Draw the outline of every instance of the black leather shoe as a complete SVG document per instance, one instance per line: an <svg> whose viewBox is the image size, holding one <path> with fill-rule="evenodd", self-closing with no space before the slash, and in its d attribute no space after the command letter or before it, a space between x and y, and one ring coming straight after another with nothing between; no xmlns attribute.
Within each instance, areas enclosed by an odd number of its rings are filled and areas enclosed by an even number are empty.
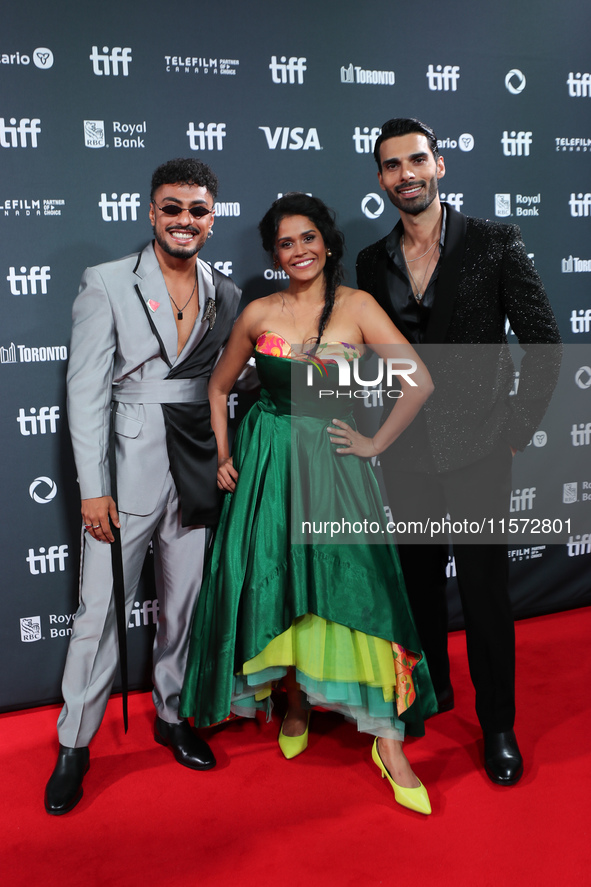
<svg viewBox="0 0 591 887"><path fill-rule="evenodd" d="M441 713L449 711L453 709L455 703L453 686L450 683L443 691L437 694L437 700L438 708L437 713Z"/></svg>
<svg viewBox="0 0 591 887"><path fill-rule="evenodd" d="M182 765L195 770L208 770L215 766L216 760L208 744L193 731L186 720L178 724L171 724L156 716L154 731L154 737L157 742L172 749L175 759Z"/></svg>
<svg viewBox="0 0 591 887"><path fill-rule="evenodd" d="M518 782L523 774L523 760L517 742L514 730L502 732L484 732L484 756L486 773L495 784L511 786Z"/></svg>
<svg viewBox="0 0 591 887"><path fill-rule="evenodd" d="M89 747L73 748L65 747L60 744L60 748L57 762L53 772L46 786L44 803L46 811L52 815L62 815L73 809L83 796L82 784L84 775L89 769Z"/></svg>

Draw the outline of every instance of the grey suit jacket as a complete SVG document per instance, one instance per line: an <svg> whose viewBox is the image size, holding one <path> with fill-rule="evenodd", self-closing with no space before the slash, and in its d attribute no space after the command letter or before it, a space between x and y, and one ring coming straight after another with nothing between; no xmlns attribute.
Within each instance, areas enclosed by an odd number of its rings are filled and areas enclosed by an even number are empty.
<svg viewBox="0 0 591 887"><path fill-rule="evenodd" d="M110 417L113 385L169 379L171 371L195 351L209 334L209 325L198 318L183 351L177 358L177 330L165 283L153 247L150 243L142 252L87 269L82 278L79 294L74 303L71 348L67 377L68 391L68 417L82 499L111 495L109 456ZM170 467L162 405L158 402L118 403L115 417L118 508L125 512L144 515L154 510ZM201 314L208 299L216 299L213 271L208 264L197 258L198 282ZM233 294L232 318L241 292L229 282ZM222 346L230 333L231 321L219 342ZM217 329L216 340L223 330Z"/></svg>

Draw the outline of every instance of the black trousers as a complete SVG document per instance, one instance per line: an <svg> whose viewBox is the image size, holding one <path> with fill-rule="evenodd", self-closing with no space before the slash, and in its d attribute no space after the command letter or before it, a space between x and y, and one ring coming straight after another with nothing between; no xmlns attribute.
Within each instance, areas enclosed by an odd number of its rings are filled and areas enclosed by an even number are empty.
<svg viewBox="0 0 591 887"><path fill-rule="evenodd" d="M458 585L464 617L470 673L476 693L476 713L484 731L499 732L512 729L515 716L515 645L514 624L508 589L508 554L500 519L508 516L511 487L511 453L507 444L501 444L489 457L455 471L441 474L414 472L397 460L395 450L382 454L382 471L394 520L402 530L411 521L420 521L424 529L426 518L442 521L448 513L457 530L460 522L485 528L483 532L451 533ZM398 548L409 599L437 695L442 697L450 683L450 668L447 647L448 620L446 590L449 543L443 535L428 536L419 532L417 523L408 533L397 532Z"/></svg>

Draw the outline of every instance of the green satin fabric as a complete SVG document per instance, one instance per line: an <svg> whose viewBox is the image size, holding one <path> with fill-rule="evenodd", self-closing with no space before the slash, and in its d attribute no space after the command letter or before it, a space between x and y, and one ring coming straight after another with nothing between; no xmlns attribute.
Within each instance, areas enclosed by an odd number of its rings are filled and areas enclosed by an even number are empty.
<svg viewBox="0 0 591 887"><path fill-rule="evenodd" d="M383 505L371 466L359 457L337 457L325 428L333 417L350 421L350 403L340 399L324 402L312 397L305 383L307 365L294 360L256 353L257 368L263 388L260 399L243 420L235 439L233 459L240 476L234 493L225 498L195 614L180 712L183 717L194 716L197 727L217 723L229 714L235 675L299 617L309 613L419 652L420 645L409 606L395 549L391 544L292 544L292 521L303 513L350 516L357 514L383 521ZM413 674L418 699L401 717L409 734L423 735L423 718L436 711L436 702L424 657Z"/></svg>

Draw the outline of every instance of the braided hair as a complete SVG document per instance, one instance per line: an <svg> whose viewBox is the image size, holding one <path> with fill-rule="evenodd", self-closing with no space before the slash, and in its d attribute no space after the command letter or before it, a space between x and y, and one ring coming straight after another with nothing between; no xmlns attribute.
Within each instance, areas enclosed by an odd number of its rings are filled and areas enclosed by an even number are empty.
<svg viewBox="0 0 591 887"><path fill-rule="evenodd" d="M332 254L327 256L324 268L325 284L324 306L319 321L316 348L319 344L328 323L334 306L336 290L342 281L344 274L342 263L344 248L344 238L342 232L337 228L334 212L325 205L319 198L300 192L290 192L274 201L258 226L264 248L274 259L275 253L275 243L280 222L286 217L299 215L307 217L319 231L327 249Z"/></svg>

